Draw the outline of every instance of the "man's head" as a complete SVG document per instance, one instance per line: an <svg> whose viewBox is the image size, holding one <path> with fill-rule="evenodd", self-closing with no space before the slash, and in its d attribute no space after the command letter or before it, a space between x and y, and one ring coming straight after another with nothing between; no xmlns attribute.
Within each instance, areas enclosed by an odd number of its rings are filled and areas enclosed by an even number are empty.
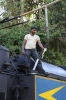
<svg viewBox="0 0 66 100"><path fill-rule="evenodd" d="M32 26L31 29L31 33L34 34L36 33L37 29L35 26Z"/></svg>

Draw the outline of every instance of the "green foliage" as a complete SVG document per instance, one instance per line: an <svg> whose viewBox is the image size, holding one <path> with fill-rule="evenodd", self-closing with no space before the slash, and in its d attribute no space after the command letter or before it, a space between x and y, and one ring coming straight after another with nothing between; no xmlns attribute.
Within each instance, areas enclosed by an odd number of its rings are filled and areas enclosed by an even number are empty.
<svg viewBox="0 0 66 100"><path fill-rule="evenodd" d="M8 49L9 47L10 55L12 55L16 53L21 53L21 47L23 38L25 34L23 29L17 26L18 27L14 27L10 29L7 29L0 31L0 45L3 45L7 47Z"/></svg>
<svg viewBox="0 0 66 100"><path fill-rule="evenodd" d="M45 59L47 59L48 62L49 60L49 62L59 66L60 65L66 65L66 60L64 59L66 59L61 52L54 52L52 49L51 51L49 50L46 52Z"/></svg>

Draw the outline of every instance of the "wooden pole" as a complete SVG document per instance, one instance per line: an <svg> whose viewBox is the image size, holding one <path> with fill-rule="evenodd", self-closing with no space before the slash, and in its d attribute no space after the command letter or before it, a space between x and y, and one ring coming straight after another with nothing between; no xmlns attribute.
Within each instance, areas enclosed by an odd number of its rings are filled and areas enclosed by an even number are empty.
<svg viewBox="0 0 66 100"><path fill-rule="evenodd" d="M61 0L56 0L52 2L41 7L30 11L20 15L12 18L5 19L2 21L0 21L0 24L3 23L13 20L18 18L29 14L37 11L44 8L45 10L45 8L50 6L51 5L56 3L60 1Z"/></svg>
<svg viewBox="0 0 66 100"><path fill-rule="evenodd" d="M18 18L29 14L37 11L44 8L44 9L50 6L51 5L52 5L60 1L61 0L56 0L52 2L41 7L30 11L20 15L13 18L9 18L5 19L2 21L0 21L0 24L3 23L13 20Z"/></svg>
<svg viewBox="0 0 66 100"><path fill-rule="evenodd" d="M54 4L60 1L61 0L56 0L52 2L41 7L33 10L20 15L19 17L24 16L37 11L46 7L50 7L49 6Z"/></svg>

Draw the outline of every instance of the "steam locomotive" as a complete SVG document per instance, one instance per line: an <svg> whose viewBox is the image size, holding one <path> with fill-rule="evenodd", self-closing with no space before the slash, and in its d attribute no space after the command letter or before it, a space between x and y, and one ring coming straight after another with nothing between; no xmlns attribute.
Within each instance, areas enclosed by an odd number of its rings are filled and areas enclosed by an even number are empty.
<svg viewBox="0 0 66 100"><path fill-rule="evenodd" d="M0 100L66 100L66 70L62 68L51 64L43 61L42 59L41 61L43 69L44 70L50 75L47 76L43 75L34 70L32 70L34 66L35 62L32 57L30 60L30 65L31 67L29 71L29 67L25 66L25 64L24 55L20 54L17 54L11 57L9 55L9 50L5 47L0 45Z"/></svg>

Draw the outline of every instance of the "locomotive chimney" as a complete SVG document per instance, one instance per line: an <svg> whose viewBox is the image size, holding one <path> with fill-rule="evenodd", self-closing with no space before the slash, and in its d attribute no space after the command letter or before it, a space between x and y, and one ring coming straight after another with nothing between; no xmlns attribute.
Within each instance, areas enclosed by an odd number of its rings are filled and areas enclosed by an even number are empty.
<svg viewBox="0 0 66 100"><path fill-rule="evenodd" d="M0 69L3 65L3 64L9 61L9 52L7 48L3 46L0 45Z"/></svg>

